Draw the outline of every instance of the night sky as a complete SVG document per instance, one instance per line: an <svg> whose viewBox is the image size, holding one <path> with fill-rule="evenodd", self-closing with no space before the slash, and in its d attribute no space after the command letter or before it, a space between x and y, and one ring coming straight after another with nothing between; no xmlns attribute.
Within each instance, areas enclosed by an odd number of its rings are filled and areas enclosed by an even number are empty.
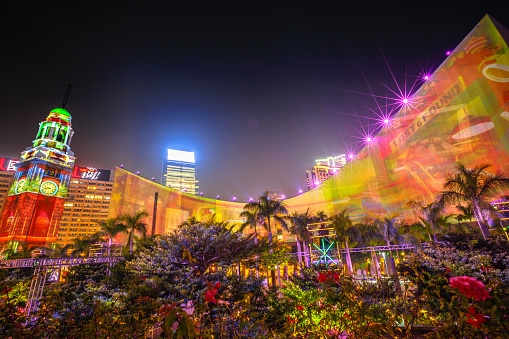
<svg viewBox="0 0 509 339"><path fill-rule="evenodd" d="M474 5L463 2L409 2L388 6L386 2L309 2L305 6L290 2L271 3L236 1L235 5L218 2L169 1L159 4L143 1L135 3L119 2L115 5L89 2L44 2L2 1L0 5L1 32L0 93L0 156L17 158L36 136L39 122L45 119L51 109L60 106L67 84L73 85L67 106L75 132L71 147L77 158L77 165L109 169L122 163L129 170L159 181L167 147L195 151L200 191L210 197L247 199L276 188L291 197L300 188L305 189L305 172L317 159L355 148L362 134L374 121L377 104L370 94L393 97L398 85L410 88L421 72L435 69L444 61L447 49L453 49L487 13L505 26L509 26L509 5L504 1L481 1ZM378 99L383 107L387 101Z"/></svg>

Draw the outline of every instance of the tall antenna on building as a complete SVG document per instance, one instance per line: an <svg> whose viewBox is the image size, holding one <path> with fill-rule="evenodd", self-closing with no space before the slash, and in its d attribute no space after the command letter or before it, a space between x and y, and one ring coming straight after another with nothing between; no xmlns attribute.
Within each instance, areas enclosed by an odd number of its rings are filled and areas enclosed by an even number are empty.
<svg viewBox="0 0 509 339"><path fill-rule="evenodd" d="M61 108L64 109L66 105L69 95L71 89L71 85L70 83L67 87L62 103Z"/></svg>

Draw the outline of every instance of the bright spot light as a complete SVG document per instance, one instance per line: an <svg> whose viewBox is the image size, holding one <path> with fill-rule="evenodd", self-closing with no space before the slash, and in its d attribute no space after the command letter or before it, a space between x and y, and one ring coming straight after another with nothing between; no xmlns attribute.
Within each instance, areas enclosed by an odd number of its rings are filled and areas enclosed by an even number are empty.
<svg viewBox="0 0 509 339"><path fill-rule="evenodd" d="M317 186L321 183L317 180L314 182L316 186Z"/></svg>
<svg viewBox="0 0 509 339"><path fill-rule="evenodd" d="M349 154L349 158L352 159L354 158L354 155L353 154Z"/></svg>
<svg viewBox="0 0 509 339"><path fill-rule="evenodd" d="M387 118L383 120L384 125L385 124L389 124L389 118L388 120Z"/></svg>
<svg viewBox="0 0 509 339"><path fill-rule="evenodd" d="M220 199L220 196L218 194L216 198L219 199Z"/></svg>
<svg viewBox="0 0 509 339"><path fill-rule="evenodd" d="M301 189L299 189L298 193L299 191L299 194L303 193L303 190Z"/></svg>
<svg viewBox="0 0 509 339"><path fill-rule="evenodd" d="M249 201L253 201L254 199L253 198L249 198Z"/></svg>
<svg viewBox="0 0 509 339"><path fill-rule="evenodd" d="M372 140L372 138L371 137L367 137L366 140L367 142L371 142Z"/></svg>
<svg viewBox="0 0 509 339"><path fill-rule="evenodd" d="M427 74L425 77L424 75L424 80L429 80L429 76Z"/></svg>
<svg viewBox="0 0 509 339"><path fill-rule="evenodd" d="M402 102L405 104L408 104L409 101L408 98L403 98Z"/></svg>
<svg viewBox="0 0 509 339"><path fill-rule="evenodd" d="M283 199L287 198L286 197L284 194L280 197Z"/></svg>
<svg viewBox="0 0 509 339"><path fill-rule="evenodd" d="M331 171L334 173L338 172L337 171L337 169L335 168Z"/></svg>
<svg viewBox="0 0 509 339"><path fill-rule="evenodd" d="M451 51L447 51L446 54L446 55L450 55L452 52Z"/></svg>
<svg viewBox="0 0 509 339"><path fill-rule="evenodd" d="M200 192L200 195L203 196L203 192Z"/></svg>
<svg viewBox="0 0 509 339"><path fill-rule="evenodd" d="M238 199L235 197L234 196L232 200L235 201Z"/></svg>

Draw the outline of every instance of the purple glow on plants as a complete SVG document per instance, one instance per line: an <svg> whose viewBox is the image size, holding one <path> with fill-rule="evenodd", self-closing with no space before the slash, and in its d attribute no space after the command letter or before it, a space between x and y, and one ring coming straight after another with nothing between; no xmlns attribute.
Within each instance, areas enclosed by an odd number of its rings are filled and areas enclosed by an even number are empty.
<svg viewBox="0 0 509 339"><path fill-rule="evenodd" d="M141 173L138 171L135 173L138 175Z"/></svg>
<svg viewBox="0 0 509 339"><path fill-rule="evenodd" d="M203 196L203 192L200 192L200 195Z"/></svg>
<svg viewBox="0 0 509 339"><path fill-rule="evenodd" d="M123 163L121 166L120 164L120 168L123 168L124 167Z"/></svg>
<svg viewBox="0 0 509 339"><path fill-rule="evenodd" d="M249 201L253 201L254 200L251 196L249 199Z"/></svg>
<svg viewBox="0 0 509 339"><path fill-rule="evenodd" d="M155 181L155 178L153 177L150 179L153 181Z"/></svg>
<svg viewBox="0 0 509 339"><path fill-rule="evenodd" d="M220 199L220 196L218 194L216 198L219 199Z"/></svg>

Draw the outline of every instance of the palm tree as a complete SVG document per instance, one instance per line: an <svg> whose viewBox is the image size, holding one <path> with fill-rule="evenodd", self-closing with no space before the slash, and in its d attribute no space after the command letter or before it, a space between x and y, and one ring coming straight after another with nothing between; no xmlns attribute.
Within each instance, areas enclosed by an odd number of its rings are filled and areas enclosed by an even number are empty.
<svg viewBox="0 0 509 339"><path fill-rule="evenodd" d="M455 206L460 212L460 213L456 215L456 220L461 223L462 222L466 220L468 220L468 222L472 222L473 221L471 220L475 218L475 214L473 208L471 204L467 204L466 206L459 204Z"/></svg>
<svg viewBox="0 0 509 339"><path fill-rule="evenodd" d="M309 264L309 253L310 233L308 229L308 224L312 222L312 218L309 212L309 207L305 213L300 213L300 214L296 211L290 216L288 218L291 224L290 232L296 236L298 255L299 265L302 265L302 260L301 255L303 251L305 256L305 265ZM300 246L302 241L302 247Z"/></svg>
<svg viewBox="0 0 509 339"><path fill-rule="evenodd" d="M63 258L67 257L67 253L69 249L73 247L73 245L71 244L67 244L64 246L59 245L61 244L55 244L55 246L52 250L51 252L51 256L55 258Z"/></svg>
<svg viewBox="0 0 509 339"><path fill-rule="evenodd" d="M368 221L369 222L361 223L357 224L356 227L359 232L360 239L361 245L365 246L369 244L374 245L373 243L375 243L381 240L381 236L378 232L378 228L376 224ZM370 250L372 258L373 266L375 269L375 275L378 280L381 276L379 269L379 265L378 258L372 247Z"/></svg>
<svg viewBox="0 0 509 339"><path fill-rule="evenodd" d="M335 241L339 243L344 243L345 248L347 252L347 268L350 275L354 275L353 269L348 242L360 242L362 241L360 232L353 224L348 215L346 214L347 210L346 209L336 214L334 214L328 219L332 221L331 225L335 231L336 237Z"/></svg>
<svg viewBox="0 0 509 339"><path fill-rule="evenodd" d="M74 238L73 245L72 243L73 250L71 254L73 257L76 256L82 255L84 256L88 256L90 249L91 243L90 239L85 237L81 239L78 235L78 237Z"/></svg>
<svg viewBox="0 0 509 339"><path fill-rule="evenodd" d="M399 215L394 214L376 218L373 220L378 227L378 232L382 240L389 248L389 254L390 252L389 261L392 269L395 274L395 265L393 257L391 247L390 249L391 243L396 244L412 244L416 249L421 247L419 240L415 236L408 234L401 234L400 230L399 219ZM397 257L400 262L399 252L396 250Z"/></svg>
<svg viewBox="0 0 509 339"><path fill-rule="evenodd" d="M425 221L429 224L433 238L434 242L437 242L436 233L436 229L438 225L438 219L445 209L444 203L441 201L433 201L426 204L422 202L418 201L408 201L407 206L419 212L423 219Z"/></svg>
<svg viewBox="0 0 509 339"><path fill-rule="evenodd" d="M283 217L283 215L289 214L283 202L279 200L270 199L268 196L268 192L266 191L255 201L251 201L244 206L244 209L256 215L255 220L257 221L268 230L269 242L271 246L273 242L272 240L271 219L280 224L282 228L288 231L288 227ZM272 270L272 278L275 286L275 272ZM277 273L280 281L280 270L278 266ZM276 227L276 233L277 231L277 225Z"/></svg>
<svg viewBox="0 0 509 339"><path fill-rule="evenodd" d="M126 226L120 222L119 217L112 217L98 223L99 227L100 225L100 230L97 235L104 236L108 236L108 256L110 255L110 251L112 243L112 240L117 234L126 232Z"/></svg>
<svg viewBox="0 0 509 339"><path fill-rule="evenodd" d="M240 215L241 218L245 218L246 220L240 227L241 231L242 231L248 226L249 226L255 230L255 244L258 244L258 242L257 225L262 225L264 224L264 220L260 214L259 214L257 209L252 211L246 210L244 210Z"/></svg>
<svg viewBox="0 0 509 339"><path fill-rule="evenodd" d="M288 214L286 207L282 201L271 199L268 196L268 192L266 191L259 197L257 201L253 201L248 203L244 206L244 209L250 212L258 214L256 220L263 221L261 225L265 227L268 231L269 237L269 243L273 244L272 243L271 219L278 223L286 230L288 230L288 227L282 215ZM277 226L276 231L277 233Z"/></svg>
<svg viewBox="0 0 509 339"><path fill-rule="evenodd" d="M133 252L134 232L141 232L142 236L145 236L147 231L147 224L142 220L146 218L150 215L146 210L142 210L134 213L124 213L120 218L125 228L124 232L128 234L128 240L130 252L131 253Z"/></svg>
<svg viewBox="0 0 509 339"><path fill-rule="evenodd" d="M482 234L485 239L490 237L488 224L483 212L493 210L493 206L487 201L502 189L509 186L509 179L500 173L494 173L486 170L491 165L482 165L468 170L463 164L459 163L456 167L456 173L448 176L444 185L444 190L440 194L440 200L446 203L459 203L463 202L470 203L472 206Z"/></svg>

